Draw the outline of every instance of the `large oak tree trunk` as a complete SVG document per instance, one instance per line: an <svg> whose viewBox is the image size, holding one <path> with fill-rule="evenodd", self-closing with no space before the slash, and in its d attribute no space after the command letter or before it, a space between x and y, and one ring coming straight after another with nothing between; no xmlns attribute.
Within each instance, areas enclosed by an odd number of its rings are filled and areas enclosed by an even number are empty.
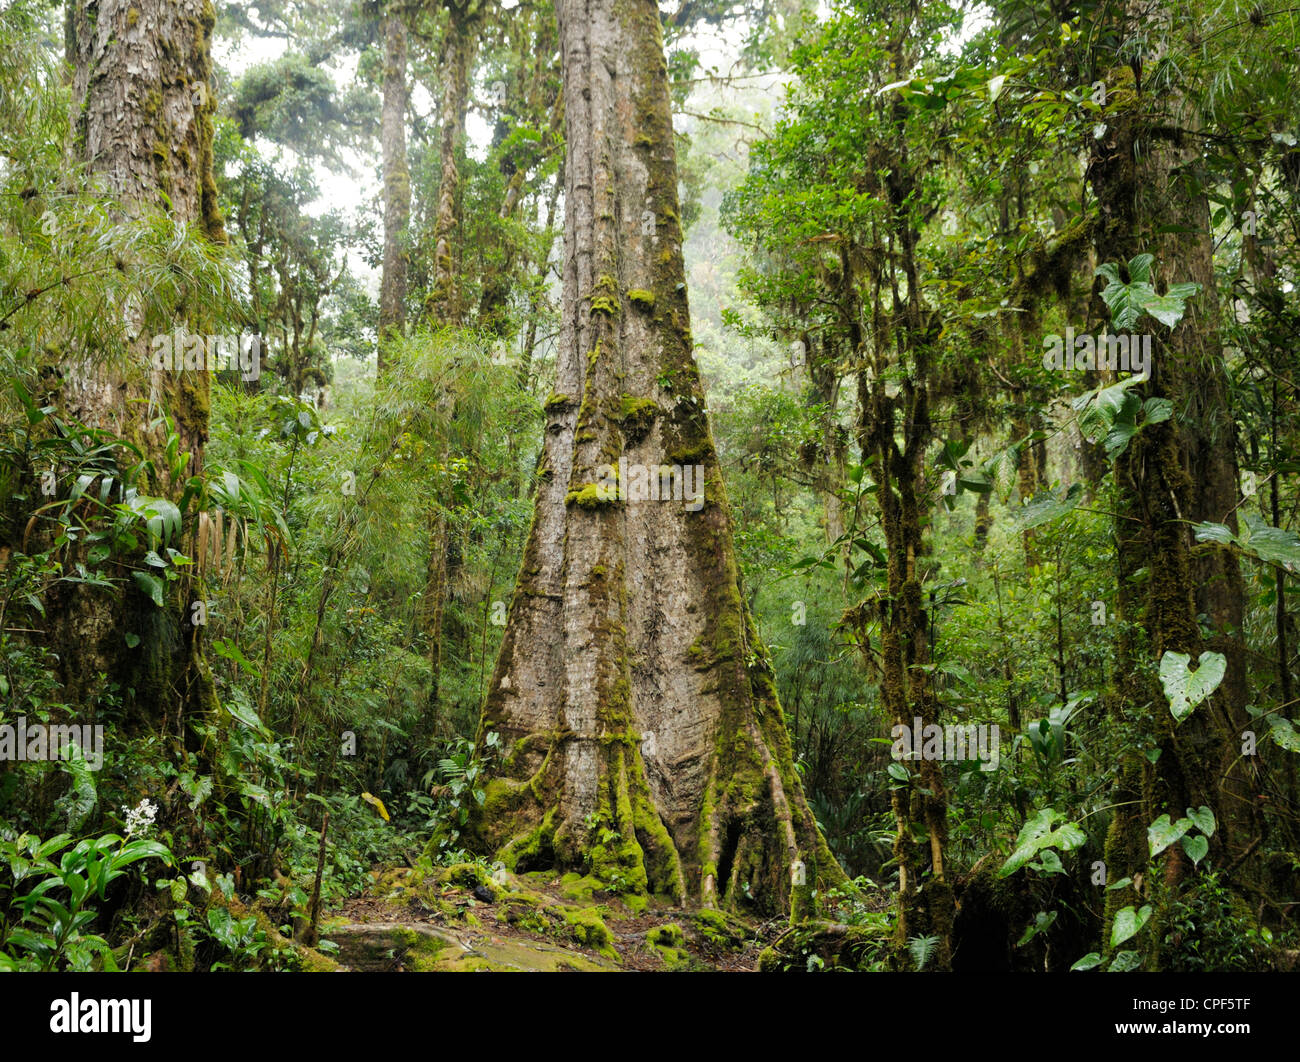
<svg viewBox="0 0 1300 1062"><path fill-rule="evenodd" d="M676 161L658 10L652 0L562 0L559 9L567 133L564 303L555 392L549 401L535 516L480 727L480 748L491 730L504 739L479 826L483 843L516 869L539 866L582 867L615 889L656 893L712 905L801 910L813 885L842 879L804 799L767 656L742 600L727 502L692 351L678 210ZM688 501L640 500L635 468L701 467L704 506L689 512ZM603 473L626 459L625 500L601 492Z"/></svg>

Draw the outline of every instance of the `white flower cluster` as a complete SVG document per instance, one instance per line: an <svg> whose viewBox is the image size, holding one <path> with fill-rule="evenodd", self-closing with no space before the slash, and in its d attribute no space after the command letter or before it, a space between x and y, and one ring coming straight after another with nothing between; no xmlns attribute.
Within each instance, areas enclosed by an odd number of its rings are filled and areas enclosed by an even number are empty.
<svg viewBox="0 0 1300 1062"><path fill-rule="evenodd" d="M145 798L133 809L122 805L122 810L126 816L126 835L130 836L147 830L152 827L158 811L158 806Z"/></svg>

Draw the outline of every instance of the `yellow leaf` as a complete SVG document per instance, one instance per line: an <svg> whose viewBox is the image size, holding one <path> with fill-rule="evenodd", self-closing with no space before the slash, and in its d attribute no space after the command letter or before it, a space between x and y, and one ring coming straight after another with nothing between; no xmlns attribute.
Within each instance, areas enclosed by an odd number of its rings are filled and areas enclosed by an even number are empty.
<svg viewBox="0 0 1300 1062"><path fill-rule="evenodd" d="M375 807L380 815L386 822L391 820L389 815L382 801L378 798L367 792L363 792L361 795L363 799Z"/></svg>

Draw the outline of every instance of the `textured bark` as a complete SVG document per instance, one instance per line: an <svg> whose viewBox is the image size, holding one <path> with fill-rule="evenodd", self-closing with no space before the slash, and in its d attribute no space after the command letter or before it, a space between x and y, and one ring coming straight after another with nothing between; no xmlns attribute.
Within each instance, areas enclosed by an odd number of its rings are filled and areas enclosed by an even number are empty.
<svg viewBox="0 0 1300 1062"><path fill-rule="evenodd" d="M1235 532L1238 489L1234 428L1220 336L1208 201L1196 182L1200 148L1196 139L1182 130L1194 121L1179 93L1162 88L1157 101L1127 66L1112 69L1107 88L1132 88L1133 105L1113 120L1107 135L1096 143L1090 173L1101 214L1095 243L1099 262L1126 262L1142 250L1156 255L1157 284L1195 280L1203 287L1172 334L1160 329L1153 339L1151 378L1141 395L1168 397L1176 410L1172 419L1144 429L1115 464L1119 512L1129 518L1116 520L1120 618L1141 627L1119 640L1121 685L1110 706L1123 725L1134 727L1142 705L1153 704L1161 755L1154 768L1135 749L1122 765L1106 852L1108 874L1117 879L1146 869L1146 825L1162 812L1178 819L1187 807L1210 806L1219 822L1209 849L1221 865L1231 865L1260 833L1252 783L1240 753L1240 733L1248 727L1245 653L1241 638L1245 598L1238 560L1227 549L1195 546L1189 522L1222 521ZM1197 656L1206 648L1224 653L1229 663L1226 678L1211 700L1176 727L1151 668L1169 650ZM1160 41L1171 19L1160 2L1130 4L1130 21ZM1105 940L1116 909L1142 900L1131 887L1107 893ZM1167 881L1177 882L1188 866L1176 845L1164 857ZM1209 618L1210 637L1202 637L1199 614Z"/></svg>
<svg viewBox="0 0 1300 1062"><path fill-rule="evenodd" d="M448 19L442 50L440 67L444 81L439 111L440 127L440 180L434 227L434 270L432 286L425 310L439 324L458 324L463 311L456 275L459 258L459 196L460 180L458 157L464 137L470 73L477 42L474 31L480 16L480 0L445 0Z"/></svg>
<svg viewBox="0 0 1300 1062"><path fill-rule="evenodd" d="M407 98L407 31L402 10L396 3L390 3L383 17L384 63L381 139L384 191L384 240L379 315L378 376L382 380L387 370L386 346L393 335L400 336L404 330L409 256L406 240L411 196L405 129Z"/></svg>
<svg viewBox="0 0 1300 1062"><path fill-rule="evenodd" d="M478 825L484 845L517 869L542 866L581 867L621 892L649 891L711 905L803 910L812 886L842 880L804 800L768 659L742 601L727 504L690 337L667 79L657 8L650 0L562 0L559 10L567 134L564 301L555 393L549 402L536 512L479 731L504 739ZM703 465L705 502L691 513L682 501L600 500L594 487L601 468L622 458L640 466ZM805 862L807 886L792 885L791 865Z"/></svg>
<svg viewBox="0 0 1300 1062"><path fill-rule="evenodd" d="M75 150L131 216L140 206L165 207L174 221L199 226L213 242L226 240L212 176L212 111L210 40L215 13L207 0L102 0L71 5L70 36L75 64L72 123ZM60 656L60 674L70 703L94 703L101 671L136 691L128 710L138 722L181 716L189 707L211 703L212 687L200 649L200 630L188 624L188 603L178 599L177 583L165 608L158 609L130 582L118 598L64 583L52 596L49 618L50 641ZM63 415L110 431L135 443L155 460L155 474L140 489L175 498L181 489L168 473L163 429L149 426L162 407L172 416L182 451L191 454L180 480L200 471L208 427L208 379L205 372L171 373L149 368L149 336L140 334L129 343L125 360L109 360L102 351L72 351L63 365L57 403ZM176 307L177 318L195 329L202 324L200 305ZM122 631L139 632L141 646L124 656Z"/></svg>
<svg viewBox="0 0 1300 1062"><path fill-rule="evenodd" d="M551 158L562 141L563 106L555 71L557 41L555 21L549 11L541 11L514 29L521 77L531 53L532 65L524 87L511 110L523 124L539 127L546 122L548 130L539 144L523 144L501 154L498 167L506 183L498 214L501 225L491 232L496 260L484 272L478 311L478 326L493 335L504 337L514 331L508 303L520 276L517 264L520 248L517 241L509 235L506 223L517 214L530 172ZM510 124L498 120L494 149L510 131Z"/></svg>

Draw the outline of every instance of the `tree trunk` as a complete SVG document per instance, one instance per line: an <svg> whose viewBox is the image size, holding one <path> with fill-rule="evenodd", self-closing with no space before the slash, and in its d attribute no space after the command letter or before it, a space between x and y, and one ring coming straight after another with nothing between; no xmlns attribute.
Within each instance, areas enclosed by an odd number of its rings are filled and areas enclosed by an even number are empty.
<svg viewBox="0 0 1300 1062"><path fill-rule="evenodd" d="M676 158L658 10L652 0L562 0L559 11L567 134L564 290L556 390L549 402L536 513L479 729L480 750L489 731L500 733L503 758L495 764L478 825L484 845L513 867L583 867L615 891L653 893L720 906L805 910L810 888L842 880L804 799L767 656L743 603L726 498L691 343L678 210ZM704 502L646 500L644 489L664 464L697 474ZM615 486L610 472L625 461Z"/></svg>
<svg viewBox="0 0 1300 1062"><path fill-rule="evenodd" d="M407 58L407 33L403 13L395 2L390 2L383 17L384 65L381 129L384 193L384 241L379 316L378 379L383 380L388 369L387 348L390 339L403 333L405 321L404 301L406 297L409 258L406 240L411 194L405 132L405 122L408 93L406 80Z"/></svg>
<svg viewBox="0 0 1300 1062"><path fill-rule="evenodd" d="M440 107L440 180L434 227L434 276L425 311L438 323L452 325L459 323L462 312L456 274L458 264L459 196L460 180L457 156L463 142L470 74L476 41L473 31L480 14L478 0L445 0L448 17L440 67L444 81Z"/></svg>
<svg viewBox="0 0 1300 1062"><path fill-rule="evenodd" d="M1241 643L1244 597L1238 560L1228 551L1214 546L1195 548L1189 522L1216 521L1236 530L1237 480L1234 431L1220 336L1208 203L1194 176L1200 151L1195 139L1178 130L1188 122L1187 105L1176 90L1160 89L1160 109L1179 118L1161 128L1139 108L1152 97L1129 66L1111 70L1108 89L1127 82L1137 103L1115 116L1107 135L1096 143L1090 174L1099 202L1098 261L1125 263L1141 250L1155 254L1158 284L1190 280L1203 286L1172 333L1153 337L1151 380L1142 387L1142 397L1163 396L1174 402L1174 417L1144 429L1115 464L1118 493L1116 535L1120 572L1118 607L1121 620L1141 625L1139 636L1127 632L1119 641L1121 684L1111 708L1127 727L1138 728L1140 707L1152 703L1161 756L1152 768L1136 748L1123 765L1105 854L1108 877L1135 876L1147 866L1146 825L1164 811L1177 820L1188 807L1210 806L1218 823L1209 850L1225 866L1249 846L1259 828L1250 779L1239 752L1240 734L1247 727L1245 653ZM1212 698L1176 727L1151 667L1168 650L1197 656L1207 648L1225 653L1228 675ZM1155 41L1171 17L1159 4L1133 4L1128 16ZM1106 940L1116 909L1142 900L1132 886L1107 893ZM1173 845L1164 857L1166 882L1176 883L1188 867L1179 848ZM1211 636L1203 639L1197 614L1207 616ZM1150 939L1158 940L1161 918L1156 918ZM1144 67L1153 69L1157 55L1145 55ZM1152 963L1158 948L1153 944L1147 954Z"/></svg>
<svg viewBox="0 0 1300 1062"><path fill-rule="evenodd" d="M134 205L165 206L174 222L198 225L213 242L226 242L212 174L212 98L210 42L215 13L207 0L102 0L95 8L71 4L70 40L74 48L73 115L74 149L129 213ZM212 681L201 651L201 627L191 626L189 601L181 599L180 580L171 584L164 608L159 608L130 581L116 598L81 585L62 584L50 598L49 629L68 703L94 704L102 672L135 692L127 716L139 724L150 724L214 702ZM177 499L185 479L200 472L208 428L209 379L205 371L170 372L150 367L150 337L142 333L130 341L125 361L109 362L101 351L75 351L64 364L56 401L63 415L107 429L139 446L155 463L155 472L139 489ZM160 406L172 416L180 447L191 459L174 480L167 463L165 429L151 425ZM198 332L197 303L175 306L176 319ZM132 653L124 650L123 632L138 632L142 642Z"/></svg>

